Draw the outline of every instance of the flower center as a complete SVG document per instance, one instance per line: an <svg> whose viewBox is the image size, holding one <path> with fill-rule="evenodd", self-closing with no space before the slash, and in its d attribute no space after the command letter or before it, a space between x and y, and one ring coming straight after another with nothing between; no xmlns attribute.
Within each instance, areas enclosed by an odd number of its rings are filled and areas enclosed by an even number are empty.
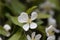
<svg viewBox="0 0 60 40"><path fill-rule="evenodd" d="M48 30L48 32L50 36L55 34L54 33L54 32L50 30L49 32Z"/></svg>
<svg viewBox="0 0 60 40"><path fill-rule="evenodd" d="M32 38L32 40L35 40L35 38Z"/></svg>
<svg viewBox="0 0 60 40"><path fill-rule="evenodd" d="M32 22L31 19L28 19L28 23L31 23Z"/></svg>

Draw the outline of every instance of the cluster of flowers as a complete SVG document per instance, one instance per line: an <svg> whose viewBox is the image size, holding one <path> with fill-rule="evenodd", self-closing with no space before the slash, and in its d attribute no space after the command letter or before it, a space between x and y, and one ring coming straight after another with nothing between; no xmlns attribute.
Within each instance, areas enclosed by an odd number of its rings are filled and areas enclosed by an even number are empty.
<svg viewBox="0 0 60 40"><path fill-rule="evenodd" d="M50 14L50 18L49 16L48 21L50 26L45 29L47 30L45 30L48 38L46 39L49 40L55 40L55 36L53 31L57 32L58 34L60 31L55 28L56 24L56 21L53 17L54 13L55 12L51 9L57 7L55 5L50 3L50 2L47 1L41 5L40 4L40 8L44 8L44 12L43 10L44 13L49 12ZM37 12L32 12L30 17L26 12L22 12L18 17L18 22L23 23L24 23L23 27L22 28L26 31L28 31L30 29L28 28L33 29L37 28L38 24L37 26L37 23L33 22L36 18L37 20L38 15ZM27 36L27 40L41 40L39 39L43 36L41 34L37 34L35 37L35 33L34 31L31 35L31 38L28 34ZM7 24L5 24L3 28L7 31L11 30L11 27ZM9 34L6 35L9 36L10 36L10 32ZM1 37L0 40L2 40Z"/></svg>
<svg viewBox="0 0 60 40"><path fill-rule="evenodd" d="M10 35L9 29L10 31L11 29L10 25L6 24L3 26L4 30L6 30L8 32L6 36L9 37ZM0 40L4 40L1 38L0 36Z"/></svg>
<svg viewBox="0 0 60 40"><path fill-rule="evenodd" d="M45 13L49 12L50 15L50 17L48 18L48 23L49 23L48 25L51 25L48 28L46 28L46 34L47 34L47 36L48 37L47 40L55 40L55 35L54 35L54 32L56 32L59 33L60 31L55 28L56 25L56 20L53 17L54 16L54 11L52 10L52 8L55 8L56 6L53 4L50 3L49 1L46 1L45 3L42 4L42 5L40 5L40 8L43 8L45 10L43 11ZM37 12L33 12L31 13L31 17L28 17L28 14L24 12L22 12L18 18L18 20L20 23L27 23L25 25L23 25L23 28L25 31L28 31L30 27L31 29L34 29L37 28L37 24L33 22L32 22L33 20L37 19L38 16ZM27 35L27 38L28 40L40 40L40 38L43 36L41 34L39 34L35 36L35 32L32 33L33 35L31 37L29 35ZM53 32L53 31L55 31ZM34 36L35 36L35 37Z"/></svg>

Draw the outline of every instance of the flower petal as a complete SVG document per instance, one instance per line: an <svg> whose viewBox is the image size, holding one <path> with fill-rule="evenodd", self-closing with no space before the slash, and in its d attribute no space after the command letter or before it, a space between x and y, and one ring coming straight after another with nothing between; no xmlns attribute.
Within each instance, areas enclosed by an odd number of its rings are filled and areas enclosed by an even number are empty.
<svg viewBox="0 0 60 40"><path fill-rule="evenodd" d="M28 18L28 14L24 12L23 11L19 17L18 15L18 20L20 23L24 23L27 22Z"/></svg>
<svg viewBox="0 0 60 40"><path fill-rule="evenodd" d="M54 32L54 28L51 24L47 29L46 27L46 31L45 29L47 36L50 36L52 34L54 34L53 30Z"/></svg>
<svg viewBox="0 0 60 40"><path fill-rule="evenodd" d="M48 20L48 25L54 25L52 26L56 27L56 21L53 17L49 17Z"/></svg>
<svg viewBox="0 0 60 40"><path fill-rule="evenodd" d="M30 24L30 28L33 29L37 28L37 24L33 22Z"/></svg>
<svg viewBox="0 0 60 40"><path fill-rule="evenodd" d="M46 32L47 32L51 29L52 31L53 26L51 24L50 26L46 28Z"/></svg>
<svg viewBox="0 0 60 40"><path fill-rule="evenodd" d="M31 35L32 39L33 38L35 37L35 33L34 31Z"/></svg>
<svg viewBox="0 0 60 40"><path fill-rule="evenodd" d="M31 38L28 34L27 36L27 40L31 40Z"/></svg>
<svg viewBox="0 0 60 40"><path fill-rule="evenodd" d="M42 38L41 34L39 34L35 36L35 40L40 40L41 36Z"/></svg>
<svg viewBox="0 0 60 40"><path fill-rule="evenodd" d="M4 40L1 38L0 36L0 40Z"/></svg>
<svg viewBox="0 0 60 40"><path fill-rule="evenodd" d="M7 24L5 24L3 28L7 31L8 31L12 28Z"/></svg>
<svg viewBox="0 0 60 40"><path fill-rule="evenodd" d="M24 30L27 31L29 30L29 24L25 24L23 27Z"/></svg>
<svg viewBox="0 0 60 40"><path fill-rule="evenodd" d="M50 15L53 17L54 15L54 11L53 10L49 10Z"/></svg>
<svg viewBox="0 0 60 40"><path fill-rule="evenodd" d="M38 15L37 12L32 12L31 16L31 20L35 20L36 19Z"/></svg>
<svg viewBox="0 0 60 40"><path fill-rule="evenodd" d="M55 35L51 35L53 36L50 36L46 39L49 40L55 40Z"/></svg>
<svg viewBox="0 0 60 40"><path fill-rule="evenodd" d="M60 33L60 30L59 30L54 27L53 28L54 32L59 33Z"/></svg>

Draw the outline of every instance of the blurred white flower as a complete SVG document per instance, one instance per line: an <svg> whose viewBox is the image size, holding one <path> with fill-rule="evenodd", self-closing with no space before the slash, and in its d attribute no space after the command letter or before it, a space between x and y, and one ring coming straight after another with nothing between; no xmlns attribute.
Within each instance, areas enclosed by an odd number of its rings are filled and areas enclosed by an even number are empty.
<svg viewBox="0 0 60 40"><path fill-rule="evenodd" d="M1 40L2 40L1 36L0 39Z"/></svg>
<svg viewBox="0 0 60 40"><path fill-rule="evenodd" d="M5 24L3 28L8 32L6 36L9 37L10 35L9 29L10 31L11 29L10 25L6 24Z"/></svg>
<svg viewBox="0 0 60 40"><path fill-rule="evenodd" d="M41 34L37 34L36 36L34 31L31 35L31 38L28 34L27 36L27 40L40 40L41 36L42 38Z"/></svg>
<svg viewBox="0 0 60 40"><path fill-rule="evenodd" d="M55 8L56 7L55 4L52 3L48 1L47 1L40 5L40 8L45 8L43 9L48 10L49 9L50 11L51 8Z"/></svg>
<svg viewBox="0 0 60 40"><path fill-rule="evenodd" d="M40 5L41 6L39 7L44 9L43 13L44 12L50 11L48 12L51 13L53 16L54 11L51 9L57 7L52 3L47 0L46 2Z"/></svg>
<svg viewBox="0 0 60 40"><path fill-rule="evenodd" d="M7 31L11 30L11 27L7 24L5 24L3 28Z"/></svg>
<svg viewBox="0 0 60 40"><path fill-rule="evenodd" d="M30 30L29 29L29 28L34 29L37 27L37 24L33 22L32 21L36 19L38 15L37 16L37 12L32 12L31 17L32 18L29 18L27 13L23 12L22 12L20 16L18 16L18 21L21 23L25 23L27 24L23 25L23 29L26 31Z"/></svg>
<svg viewBox="0 0 60 40"><path fill-rule="evenodd" d="M48 25L53 25L54 27L58 26L56 25L56 21L52 16L48 18Z"/></svg>
<svg viewBox="0 0 60 40"><path fill-rule="evenodd" d="M49 27L47 27L45 31L46 31L47 36L53 36L54 35L54 32L56 32L56 33L60 33L60 30L57 30L56 28L51 25ZM53 31L55 31L53 32Z"/></svg>
<svg viewBox="0 0 60 40"><path fill-rule="evenodd" d="M55 36L53 30L54 32L54 28L51 24L47 29L46 27L46 33L48 38L46 39L49 40L55 40Z"/></svg>

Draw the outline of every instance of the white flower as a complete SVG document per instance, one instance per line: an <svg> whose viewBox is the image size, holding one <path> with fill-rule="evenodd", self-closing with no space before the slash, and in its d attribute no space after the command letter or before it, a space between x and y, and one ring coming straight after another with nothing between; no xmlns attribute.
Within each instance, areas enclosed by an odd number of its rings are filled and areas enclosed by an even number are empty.
<svg viewBox="0 0 60 40"><path fill-rule="evenodd" d="M47 28L46 29L46 33L48 37L47 40L55 40L55 36L53 31L54 31L55 28L51 25Z"/></svg>
<svg viewBox="0 0 60 40"><path fill-rule="evenodd" d="M53 26L51 25L48 27L47 27L45 31L46 31L48 37L49 36L54 35L53 30Z"/></svg>
<svg viewBox="0 0 60 40"><path fill-rule="evenodd" d="M31 35L31 38L28 34L27 36L27 40L40 40L41 36L42 38L41 34L37 34L36 36L34 31Z"/></svg>
<svg viewBox="0 0 60 40"><path fill-rule="evenodd" d="M9 29L10 31L11 29L10 25L6 24L5 24L3 28L8 32L6 36L9 37L10 35Z"/></svg>
<svg viewBox="0 0 60 40"><path fill-rule="evenodd" d="M53 17L49 17L48 20L48 25L54 25L52 26L56 27L56 21Z"/></svg>
<svg viewBox="0 0 60 40"><path fill-rule="evenodd" d="M2 40L1 36L0 39L1 40Z"/></svg>
<svg viewBox="0 0 60 40"><path fill-rule="evenodd" d="M51 8L55 8L56 6L52 3L48 1L46 1L46 2L40 5L40 7L45 9L46 11L48 7L49 10Z"/></svg>
<svg viewBox="0 0 60 40"><path fill-rule="evenodd" d="M7 24L5 24L3 28L7 31L11 30L11 27Z"/></svg>
<svg viewBox="0 0 60 40"><path fill-rule="evenodd" d="M60 30L57 30L56 28L51 25L48 28L47 27L45 31L46 31L46 33L48 37L54 35L54 32L59 33L60 32ZM53 31L55 31L53 32Z"/></svg>
<svg viewBox="0 0 60 40"><path fill-rule="evenodd" d="M32 12L31 17L32 18L29 18L27 13L23 12L22 12L20 16L18 16L18 21L21 23L25 23L27 24L23 25L23 29L26 31L30 30L29 29L29 28L34 29L37 27L37 24L33 22L31 22L37 18L37 13L36 12Z"/></svg>
<svg viewBox="0 0 60 40"><path fill-rule="evenodd" d="M52 3L51 3L48 1L47 1L39 6L41 7L39 8L43 8L44 10L44 12L50 11L48 12L52 15L54 15L54 11L51 9L57 7Z"/></svg>

